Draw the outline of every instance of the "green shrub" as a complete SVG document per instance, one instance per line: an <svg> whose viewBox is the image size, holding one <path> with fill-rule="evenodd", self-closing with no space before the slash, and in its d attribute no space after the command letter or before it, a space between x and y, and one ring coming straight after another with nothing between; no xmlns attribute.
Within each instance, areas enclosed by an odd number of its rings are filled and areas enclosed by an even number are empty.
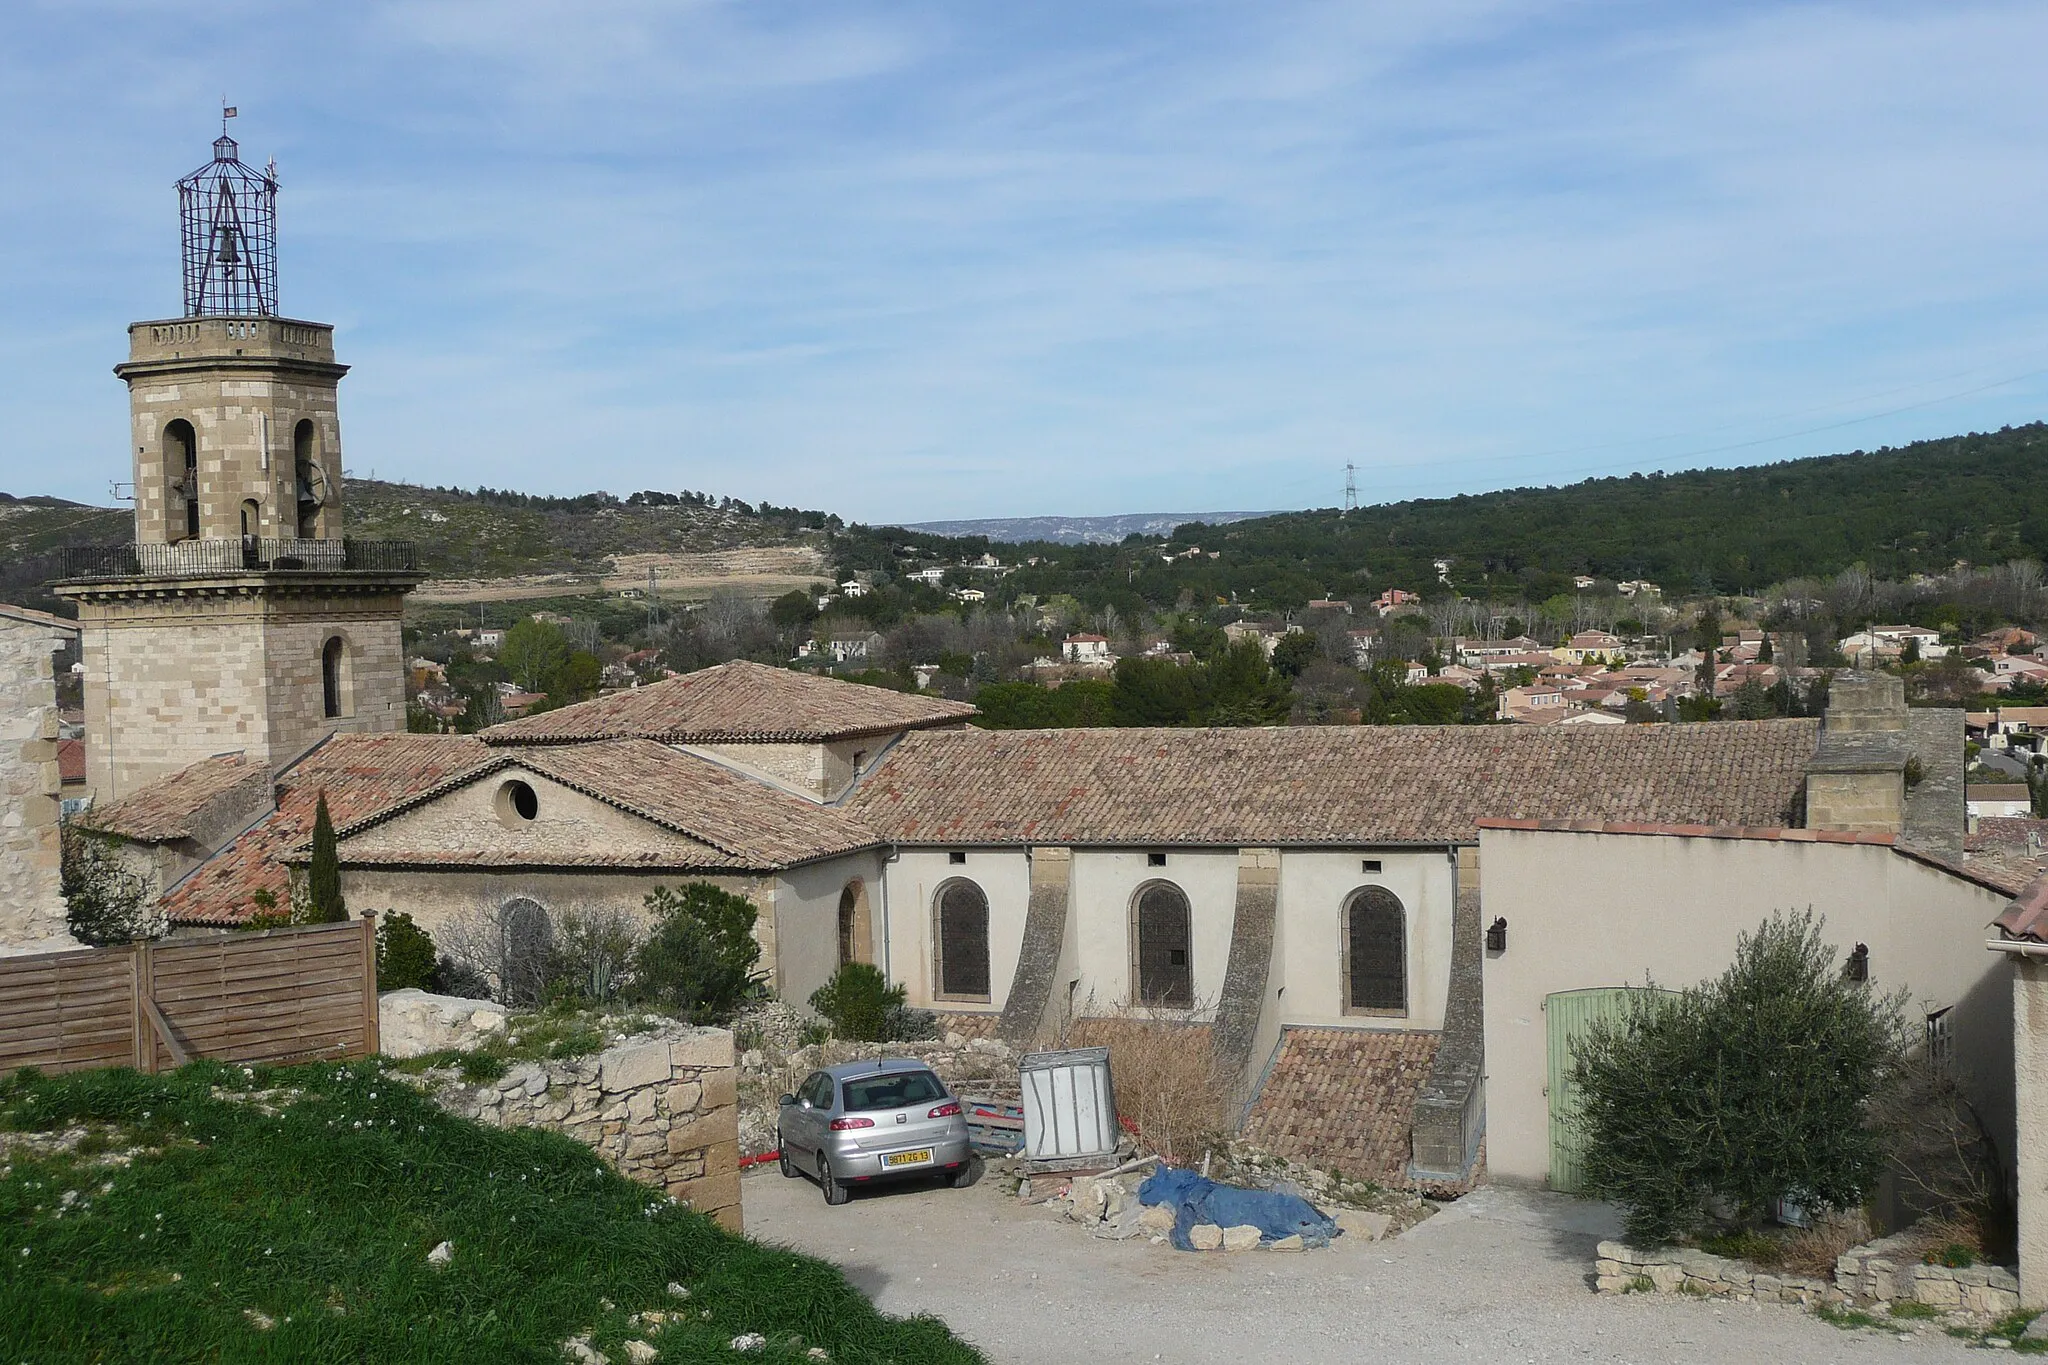
<svg viewBox="0 0 2048 1365"><path fill-rule="evenodd" d="M1890 1304L1889 1313L1893 1318L1912 1320L1924 1320L1936 1318L1940 1315L1940 1310L1933 1305L1915 1300L1895 1300Z"/></svg>
<svg viewBox="0 0 2048 1365"><path fill-rule="evenodd" d="M163 935L166 925L160 911L150 904L148 883L122 867L111 840L67 822L61 833L60 889L66 901L68 928L79 941L96 946L118 946Z"/></svg>
<svg viewBox="0 0 2048 1365"><path fill-rule="evenodd" d="M1783 1264L1786 1251L1782 1242L1764 1233L1748 1229L1739 1229L1701 1239L1700 1247L1711 1254L1740 1260L1765 1268L1776 1268Z"/></svg>
<svg viewBox="0 0 2048 1365"><path fill-rule="evenodd" d="M402 912L387 912L378 923L376 967L378 991L390 991L410 988L435 990L436 962L436 947L428 933L417 925L409 914Z"/></svg>
<svg viewBox="0 0 2048 1365"><path fill-rule="evenodd" d="M851 1041L890 1042L889 1028L892 1012L900 1010L907 996L904 987L890 985L878 967L868 963L850 962L843 964L829 981L810 996L810 1006L832 1023L836 1036Z"/></svg>
<svg viewBox="0 0 2048 1365"><path fill-rule="evenodd" d="M1595 1024L1575 1049L1574 1078L1583 1102L1576 1122L1583 1137L1587 1191L1623 1205L1629 1239L1640 1245L1662 1244L1701 1226L1709 1198L1725 1198L1746 1225L1755 1226L1781 1198L1810 1209L1857 1207L1875 1184L1886 1160L1885 1134L1871 1121L1870 1102L1905 1057L1904 994L1882 996L1844 979L1812 913L1775 916L1738 942L1735 960L1722 976L1672 997L1645 991L1615 1020Z"/></svg>
<svg viewBox="0 0 2048 1365"><path fill-rule="evenodd" d="M1926 1264L1958 1269L1973 1267L1977 1262L1976 1253L1969 1247L1960 1243L1951 1243L1930 1251L1922 1258Z"/></svg>
<svg viewBox="0 0 2048 1365"><path fill-rule="evenodd" d="M582 1005L603 1006L623 996L629 983L634 954L640 944L640 928L626 912L600 910L583 913L565 913L562 917L549 950L549 960L546 967L546 995L551 1002Z"/></svg>
<svg viewBox="0 0 2048 1365"><path fill-rule="evenodd" d="M695 882L673 889L659 887L644 900L657 923L632 957L633 998L696 1024L728 1023L745 1000L758 992L759 946L752 934L757 912L751 901L707 883Z"/></svg>

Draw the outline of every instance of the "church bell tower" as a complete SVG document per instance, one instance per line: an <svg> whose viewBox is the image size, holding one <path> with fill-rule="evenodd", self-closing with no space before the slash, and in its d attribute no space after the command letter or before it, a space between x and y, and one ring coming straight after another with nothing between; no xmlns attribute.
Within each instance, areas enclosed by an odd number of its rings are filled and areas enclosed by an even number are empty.
<svg viewBox="0 0 2048 1365"><path fill-rule="evenodd" d="M210 162L178 182L183 251L184 316L129 326L129 359L114 369L129 388L135 521L132 544L70 553L57 593L78 605L85 670L88 775L96 800L107 801L206 757L236 750L275 769L335 731L402 730L405 706L400 628L403 596L420 581L413 545L344 537L337 386L349 367L335 362L331 326L279 316L275 170L243 165L224 121Z"/></svg>

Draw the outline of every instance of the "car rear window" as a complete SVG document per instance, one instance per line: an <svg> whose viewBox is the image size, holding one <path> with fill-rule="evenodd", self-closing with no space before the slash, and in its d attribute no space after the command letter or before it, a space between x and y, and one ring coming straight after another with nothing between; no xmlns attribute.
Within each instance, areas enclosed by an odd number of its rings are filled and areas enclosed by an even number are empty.
<svg viewBox="0 0 2048 1365"><path fill-rule="evenodd" d="M845 1109L851 1112L898 1108L933 1101L944 1097L944 1088L932 1072L893 1073L843 1082Z"/></svg>

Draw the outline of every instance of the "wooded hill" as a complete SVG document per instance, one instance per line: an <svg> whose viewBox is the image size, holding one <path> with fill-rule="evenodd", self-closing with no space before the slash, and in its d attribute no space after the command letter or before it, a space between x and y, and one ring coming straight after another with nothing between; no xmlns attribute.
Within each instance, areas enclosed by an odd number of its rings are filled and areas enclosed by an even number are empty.
<svg viewBox="0 0 2048 1365"><path fill-rule="evenodd" d="M1571 485L1285 514L1216 527L1182 526L1167 538L1100 547L1039 544L1002 551L1006 561L1034 555L1051 562L1004 579L1004 591L1072 594L1094 604L1134 597L1155 608L1222 597L1287 609L1314 598L1371 596L1389 587L1442 591L1434 561L1448 558L1450 583L1464 595L1539 601L1570 589L1573 574L1656 581L1671 596L1753 592L1790 578L1827 576L1860 562L1882 579L1945 571L1960 559L1981 565L2048 556L2048 427L2036 424L1900 447L1742 468L1595 479ZM891 528L856 527L834 541L843 568L885 569L913 558L942 561L985 549L980 539L946 540ZM1165 563L1161 554L1198 545L1204 555Z"/></svg>

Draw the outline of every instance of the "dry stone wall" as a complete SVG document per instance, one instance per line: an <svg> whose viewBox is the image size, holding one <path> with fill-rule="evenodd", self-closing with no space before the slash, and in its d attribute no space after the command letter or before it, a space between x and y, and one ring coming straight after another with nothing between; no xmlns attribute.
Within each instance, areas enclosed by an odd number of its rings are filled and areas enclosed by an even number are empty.
<svg viewBox="0 0 2048 1365"><path fill-rule="evenodd" d="M1837 1261L1833 1281L1765 1271L1735 1259L1686 1248L1636 1249L1620 1242L1602 1241L1597 1249L1596 1289L1602 1292L1673 1292L1757 1302L1882 1305L1905 1301L1919 1302L1948 1314L1974 1319L1995 1319L2019 1308L2018 1278L2009 1270L1994 1265L1957 1268L1919 1263L1917 1252L1923 1240L1910 1231L1846 1251Z"/></svg>
<svg viewBox="0 0 2048 1365"><path fill-rule="evenodd" d="M514 1065L500 1080L477 1085L444 1082L435 1093L442 1106L465 1117L504 1128L535 1127L560 1132L596 1150L628 1177L662 1191L735 1232L743 1231L740 1191L737 1088L732 1034L724 1030L672 1025L656 1033L633 1038L591 1057Z"/></svg>

